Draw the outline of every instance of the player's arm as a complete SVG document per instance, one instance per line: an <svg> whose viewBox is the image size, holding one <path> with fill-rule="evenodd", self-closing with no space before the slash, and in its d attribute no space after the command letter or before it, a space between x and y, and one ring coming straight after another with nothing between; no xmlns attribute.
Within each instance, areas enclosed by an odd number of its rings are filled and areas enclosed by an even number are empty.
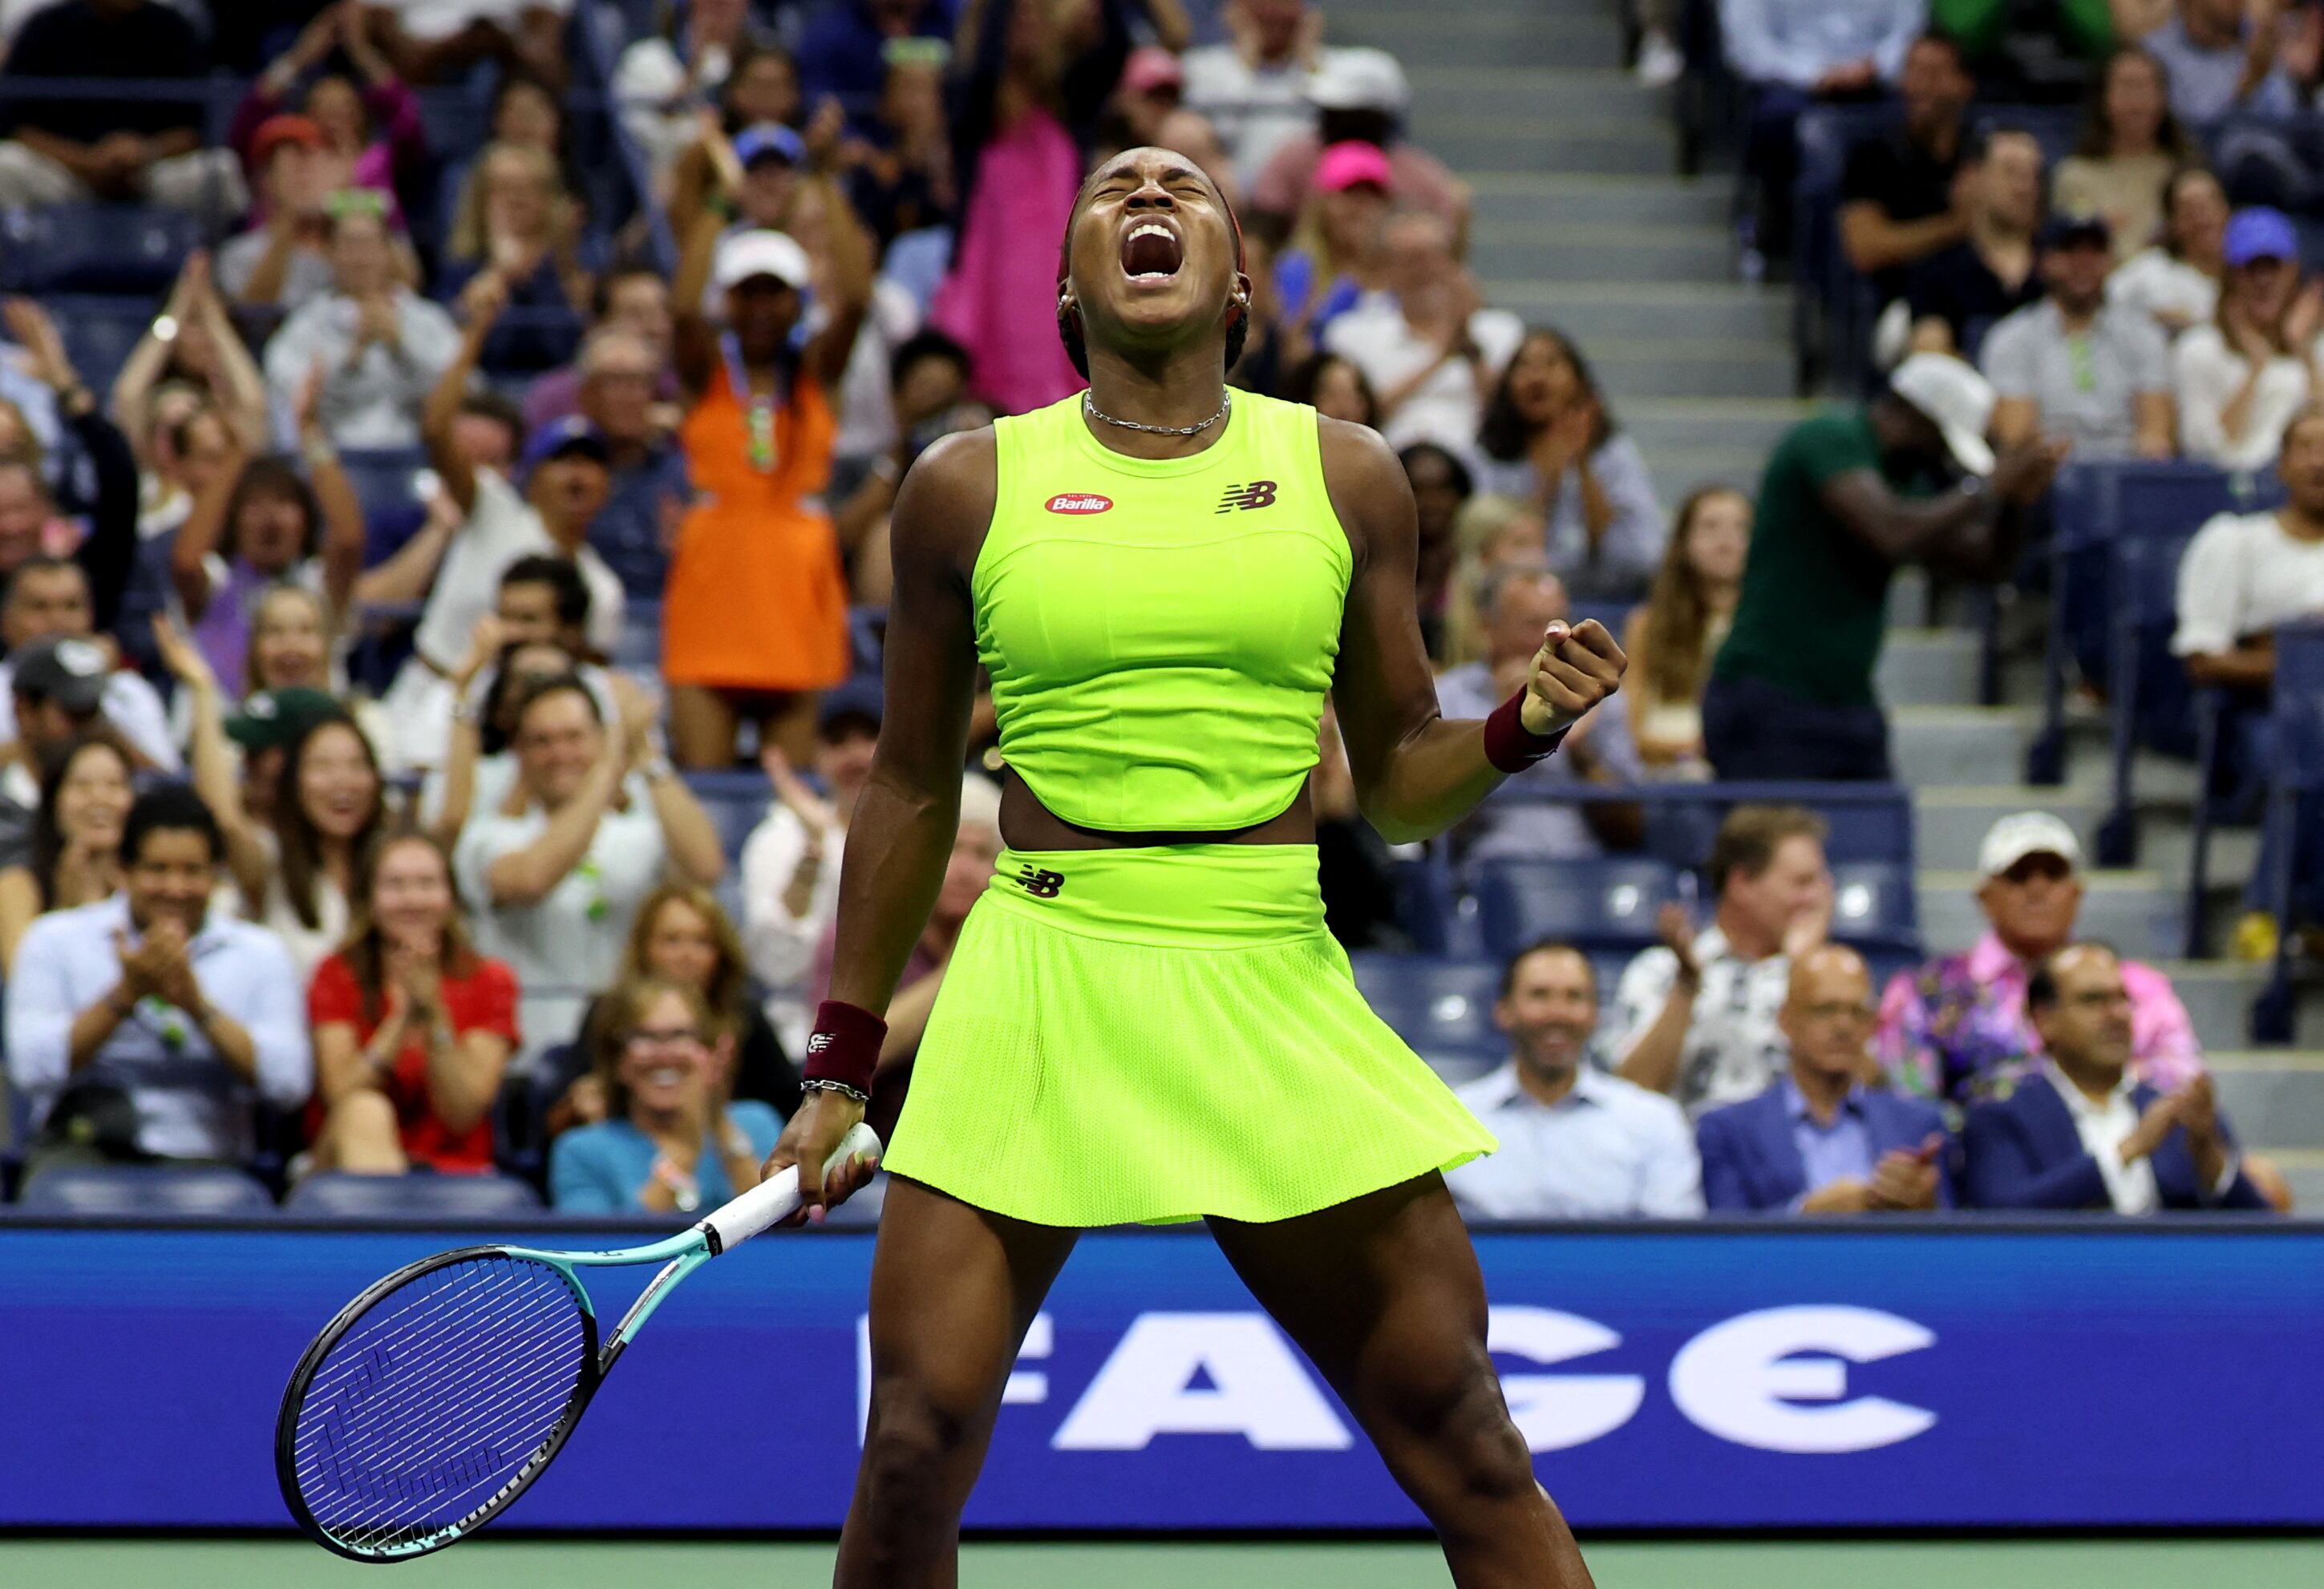
<svg viewBox="0 0 2324 1589"><path fill-rule="evenodd" d="M885 710L874 764L854 810L843 863L830 990L806 1058L811 1079L823 1061L868 1041L877 1052L878 1027L931 913L954 842L977 665L967 576L992 512L997 480L993 434L988 429L946 437L920 456L900 485L890 528L894 581L885 663ZM766 1163L767 1177L792 1163L824 1163L864 1110L837 1091L811 1090ZM803 1201L823 1202L825 1189L802 1182ZM835 1176L834 1189L853 1184Z"/></svg>
<svg viewBox="0 0 2324 1589"><path fill-rule="evenodd" d="M1431 838L1467 814L1517 765L1512 755L1542 753L1544 744L1616 691L1627 662L1612 637L1594 620L1577 627L1552 624L1521 706L1493 725L1443 720L1417 620L1416 589L1416 524L1414 502L1400 464L1376 432L1329 418L1321 422L1325 481L1355 558L1333 692L1362 813L1389 842ZM1498 766L1489 740L1499 745Z"/></svg>

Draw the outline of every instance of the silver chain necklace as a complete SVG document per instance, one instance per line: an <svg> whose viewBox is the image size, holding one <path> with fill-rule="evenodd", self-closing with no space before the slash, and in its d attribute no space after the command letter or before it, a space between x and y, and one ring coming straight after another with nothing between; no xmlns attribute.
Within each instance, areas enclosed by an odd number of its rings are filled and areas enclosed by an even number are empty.
<svg viewBox="0 0 2324 1589"><path fill-rule="evenodd" d="M1221 407L1213 416L1196 424L1185 427L1173 427L1152 425L1114 418L1096 409L1092 392L1084 390L1083 408L1088 417L1109 425L1136 432L1179 436L1193 436L1206 430L1226 417L1231 407L1231 392L1223 392Z"/></svg>

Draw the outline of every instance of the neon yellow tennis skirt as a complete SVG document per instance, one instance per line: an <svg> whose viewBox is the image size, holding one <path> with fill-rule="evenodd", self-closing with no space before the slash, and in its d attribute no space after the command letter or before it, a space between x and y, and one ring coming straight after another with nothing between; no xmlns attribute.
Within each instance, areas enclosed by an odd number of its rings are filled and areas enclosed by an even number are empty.
<svg viewBox="0 0 2324 1589"><path fill-rule="evenodd" d="M1343 950L1326 933L1313 846L1201 844L1093 851L1004 851L986 892L967 918L921 1044L885 1167L985 1209L1040 1225L1083 1227L1222 1217L1260 1223L1306 1214L1493 1152L1496 1140L1360 997Z"/></svg>

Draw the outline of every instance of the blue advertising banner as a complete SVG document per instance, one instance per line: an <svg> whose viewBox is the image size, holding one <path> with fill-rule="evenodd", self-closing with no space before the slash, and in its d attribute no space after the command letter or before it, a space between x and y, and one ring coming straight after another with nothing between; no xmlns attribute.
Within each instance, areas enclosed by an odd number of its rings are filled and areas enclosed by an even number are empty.
<svg viewBox="0 0 2324 1589"><path fill-rule="evenodd" d="M2324 1526L2324 1226L1800 1229L1769 1226L1482 1234L1478 1242L1493 1304L1491 1348L1545 1483L1582 1529ZM0 1222L0 1527L287 1527L272 1469L271 1430L286 1374L310 1335L363 1284L413 1257L478 1239L473 1233L52 1227ZM1404 1529L1419 1523L1348 1416L1198 1232L1086 1237L1051 1296L1010 1382L971 1525L1011 1529ZM681 1287L625 1356L555 1469L498 1526L512 1529L813 1529L836 1527L850 1489L865 1389L862 1327L871 1238L820 1233L770 1236L713 1263ZM591 1275L604 1314L622 1307L644 1277ZM635 1234L559 1231L553 1245L622 1245Z"/></svg>

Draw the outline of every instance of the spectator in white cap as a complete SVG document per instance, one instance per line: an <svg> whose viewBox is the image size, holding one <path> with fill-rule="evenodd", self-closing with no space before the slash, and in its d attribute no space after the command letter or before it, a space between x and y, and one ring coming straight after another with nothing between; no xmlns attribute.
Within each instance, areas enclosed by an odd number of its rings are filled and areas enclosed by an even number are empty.
<svg viewBox="0 0 2324 1589"><path fill-rule="evenodd" d="M1308 82L1306 96L1315 112L1314 126L1284 140L1250 186L1250 205L1254 213L1288 222L1306 195L1324 151L1344 142L1368 143L1384 153L1393 177L1389 184L1400 206L1428 210L1452 227L1457 240L1465 240L1470 215L1471 190L1440 160L1401 137L1401 123L1412 97L1406 75L1393 56L1376 49L1333 50Z"/></svg>
<svg viewBox="0 0 2324 1589"><path fill-rule="evenodd" d="M816 693L839 684L848 674L847 599L838 535L822 501L837 439L836 395L872 298L872 243L844 200L834 198L825 213L822 269L789 234L762 228L726 236L711 253L697 233L678 273L677 363L689 408L678 434L697 496L682 522L665 590L662 672L669 688L672 749L684 767L731 766L744 718L801 764L813 755ZM699 312L705 280L714 280L724 299L724 329ZM812 280L817 300L817 318L801 343L806 292Z"/></svg>
<svg viewBox="0 0 2324 1589"><path fill-rule="evenodd" d="M1714 663L1703 703L1705 748L1720 778L1885 780L1890 776L1886 718L1873 693L1892 571L1913 562L1969 579L1997 580L2014 572L2029 507L2046 492L2065 446L2035 437L1997 458L1985 436L1996 400L1992 386L1970 366L1945 354L1909 356L1892 374L1890 390L1859 409L1830 410L1796 425L1774 449L1758 491L1757 521L1731 631ZM1934 483L1949 473L1962 478L1949 490Z"/></svg>
<svg viewBox="0 0 2324 1589"><path fill-rule="evenodd" d="M1989 927L1968 952L1939 957L1892 978L1883 998L1875 1052L1895 1086L1939 1101L1964 1106L2022 1075L2038 1060L2043 1047L2025 1010L2028 978L2045 959L2072 941L2082 894L2080 846L2071 827L2052 813L2033 811L2004 816L1991 827L1979 848L1978 899ZM2130 1071L2134 1079L2169 1093L2202 1072L2203 1060L2188 1013L2163 973L2127 959L2120 966L2134 1020Z"/></svg>

